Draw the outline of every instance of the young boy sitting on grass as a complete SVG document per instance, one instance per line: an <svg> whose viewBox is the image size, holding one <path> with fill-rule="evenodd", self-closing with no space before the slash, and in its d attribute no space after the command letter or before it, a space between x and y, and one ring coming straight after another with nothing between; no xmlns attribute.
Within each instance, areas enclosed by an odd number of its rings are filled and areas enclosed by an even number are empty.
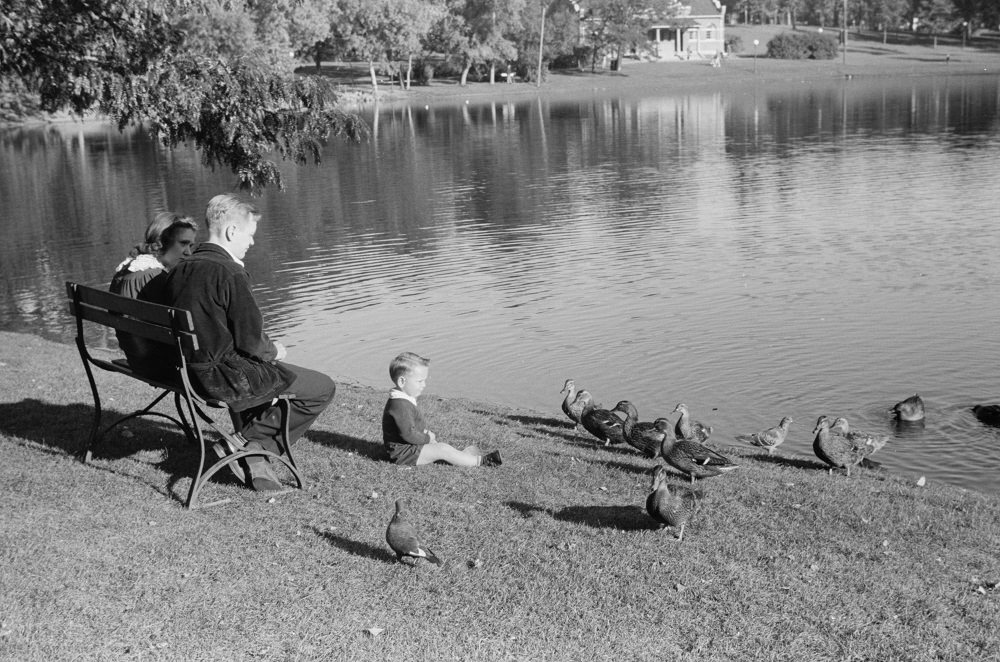
<svg viewBox="0 0 1000 662"><path fill-rule="evenodd" d="M383 441L391 461L401 465L422 465L439 461L458 466L498 466L503 463L498 450L483 456L474 445L460 450L446 443L437 441L434 433L428 430L417 406L417 398L424 391L429 371L429 360L410 352L404 352L393 359L390 365L390 376L395 386L391 391L382 417Z"/></svg>

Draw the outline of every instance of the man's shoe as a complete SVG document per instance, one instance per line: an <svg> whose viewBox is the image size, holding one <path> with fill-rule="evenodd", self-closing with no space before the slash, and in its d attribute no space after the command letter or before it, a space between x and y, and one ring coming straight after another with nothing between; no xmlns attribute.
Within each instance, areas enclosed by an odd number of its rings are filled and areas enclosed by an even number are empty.
<svg viewBox="0 0 1000 662"><path fill-rule="evenodd" d="M496 467L502 465L502 458L499 450L496 450L482 456L481 462L482 466Z"/></svg>
<svg viewBox="0 0 1000 662"><path fill-rule="evenodd" d="M250 484L255 491L273 491L284 490L283 486L271 469L270 465L266 458L257 456L259 457L248 457L247 460L251 479Z"/></svg>
<svg viewBox="0 0 1000 662"><path fill-rule="evenodd" d="M228 439L211 444L213 450L220 460L236 450ZM232 461L227 466L240 483L246 484L246 475L239 461Z"/></svg>

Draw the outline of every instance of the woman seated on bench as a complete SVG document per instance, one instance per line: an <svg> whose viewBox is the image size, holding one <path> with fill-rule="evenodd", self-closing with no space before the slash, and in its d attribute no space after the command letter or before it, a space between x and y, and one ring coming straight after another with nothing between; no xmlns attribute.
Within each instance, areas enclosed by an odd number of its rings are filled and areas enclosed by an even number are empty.
<svg viewBox="0 0 1000 662"><path fill-rule="evenodd" d="M160 299L154 291L162 280L154 280L157 276L164 274L181 260L191 255L198 227L191 217L184 217L172 212L160 212L146 228L145 241L135 246L126 258L117 266L109 288L112 293L132 298L156 302ZM116 330L120 346L133 369L148 376L155 376L167 367L157 361L155 345L149 341Z"/></svg>

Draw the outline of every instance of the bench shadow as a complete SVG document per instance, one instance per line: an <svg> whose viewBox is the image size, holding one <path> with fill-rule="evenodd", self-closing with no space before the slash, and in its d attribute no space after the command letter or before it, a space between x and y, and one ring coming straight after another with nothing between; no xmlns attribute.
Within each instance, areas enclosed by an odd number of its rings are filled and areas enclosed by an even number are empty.
<svg viewBox="0 0 1000 662"><path fill-rule="evenodd" d="M314 527L310 527L317 537L322 538L331 545L354 555L384 562L390 564L398 563L395 555L383 548L374 546L367 543L355 540L326 531L321 530Z"/></svg>
<svg viewBox="0 0 1000 662"><path fill-rule="evenodd" d="M312 442L328 447L352 452L372 460L381 461L388 461L388 456L382 443L341 434L324 430L308 430L305 435Z"/></svg>
<svg viewBox="0 0 1000 662"><path fill-rule="evenodd" d="M179 483L191 480L199 459L199 450L175 424L161 417L142 416L128 420L101 438L92 451L93 459L114 462L122 460L145 451L163 451L162 460L143 462L168 475L166 490L150 484L135 474L112 464L103 466L92 464L86 466L120 477L139 481L166 497L184 503L187 497L187 488L178 488ZM28 398L19 402L0 404L0 434L20 438L71 456L78 456L83 449L91 428L94 412L94 406L77 403L61 405ZM242 485L229 471L221 471L211 478L213 483ZM116 410L103 408L102 429L125 414ZM209 441L216 435L202 428Z"/></svg>

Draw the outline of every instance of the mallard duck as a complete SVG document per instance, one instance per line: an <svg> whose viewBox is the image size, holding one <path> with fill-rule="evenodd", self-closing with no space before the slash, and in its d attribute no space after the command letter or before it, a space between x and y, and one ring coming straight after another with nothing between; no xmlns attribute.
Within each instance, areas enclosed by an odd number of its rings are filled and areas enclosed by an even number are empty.
<svg viewBox="0 0 1000 662"><path fill-rule="evenodd" d="M983 424L995 427L1000 427L1000 405L977 405L971 408L975 416Z"/></svg>
<svg viewBox="0 0 1000 662"><path fill-rule="evenodd" d="M658 418L653 422L637 422L637 415L632 408L623 424L623 437L628 444L650 459L656 458L660 451L664 436L670 432L670 421L665 418Z"/></svg>
<svg viewBox="0 0 1000 662"><path fill-rule="evenodd" d="M740 465L735 465L725 456L707 447L694 439L679 439L672 433L667 432L664 436L661 446L660 454L667 464L688 475L692 483L697 478L705 478L718 475L736 469Z"/></svg>
<svg viewBox="0 0 1000 662"><path fill-rule="evenodd" d="M679 527L678 540L682 541L686 524L694 510L697 502L694 494L690 491L671 493L666 481L667 472L662 465L657 465L652 471L651 493L647 496L646 507L648 514L655 520L660 523L660 528L668 527Z"/></svg>
<svg viewBox="0 0 1000 662"><path fill-rule="evenodd" d="M612 444L619 444L624 442L623 431L623 420L610 411L594 406L592 400L588 399L585 403L580 423L591 434L603 442L605 446ZM628 401L621 401L614 408L619 411L624 411L621 407Z"/></svg>
<svg viewBox="0 0 1000 662"><path fill-rule="evenodd" d="M562 410L576 425L580 425L580 418L583 412L585 399L591 395L584 390L577 392L574 380L567 379L561 392L566 395L562 403Z"/></svg>
<svg viewBox="0 0 1000 662"><path fill-rule="evenodd" d="M831 467L830 472L834 468L844 468L849 478L851 468L859 464L882 447L886 440L878 441L864 437L853 440L844 435L832 433L828 418L824 416L820 416L814 429L814 439L813 448L816 456Z"/></svg>
<svg viewBox="0 0 1000 662"><path fill-rule="evenodd" d="M918 393L912 396L899 402L893 406L892 411L895 419L904 422L913 422L925 420L925 409L923 401Z"/></svg>
<svg viewBox="0 0 1000 662"><path fill-rule="evenodd" d="M699 442L703 442L707 441L712 431L712 428L690 418L688 407L684 404L680 402L675 408L672 413L680 412L680 416L675 425L674 433L678 438L689 439L693 439Z"/></svg>
<svg viewBox="0 0 1000 662"><path fill-rule="evenodd" d="M852 430L846 418L838 416L830 427L831 434L843 436L856 445L862 445L876 446L874 452L882 448L889 439L889 435L876 435L869 433L860 431Z"/></svg>
<svg viewBox="0 0 1000 662"><path fill-rule="evenodd" d="M433 564L440 565L441 561L432 551L421 543L415 529L406 519L403 512L406 502L400 498L395 505L395 513L386 529L386 541L401 562L408 558L414 566L419 558L424 558Z"/></svg>
<svg viewBox="0 0 1000 662"><path fill-rule="evenodd" d="M753 433L748 435L740 435L736 436L736 440L745 442L755 446L767 449L769 455L773 454L774 450L781 445L785 441L790 424L794 422L791 417L786 416L782 418L778 426L772 427L760 432Z"/></svg>

